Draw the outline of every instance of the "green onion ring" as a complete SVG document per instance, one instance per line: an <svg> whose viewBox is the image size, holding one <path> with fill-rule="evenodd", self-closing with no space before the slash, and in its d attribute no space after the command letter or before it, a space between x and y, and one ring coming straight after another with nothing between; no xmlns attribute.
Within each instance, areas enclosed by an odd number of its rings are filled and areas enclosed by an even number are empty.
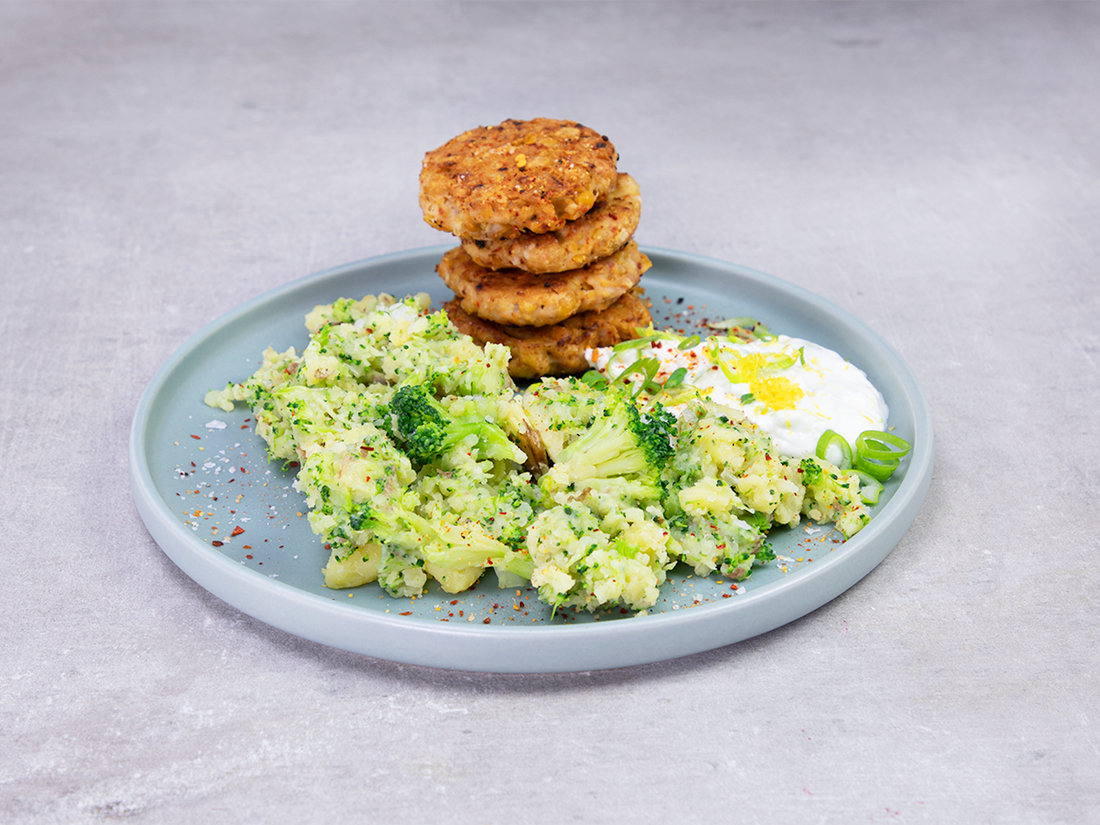
<svg viewBox="0 0 1100 825"><path fill-rule="evenodd" d="M892 475L899 465L899 461L896 459L888 461L880 461L868 459L857 454L853 464L855 469L866 473L879 481L885 481Z"/></svg>
<svg viewBox="0 0 1100 825"><path fill-rule="evenodd" d="M835 465L838 469L845 470L852 468L853 464L852 450L846 439L832 429L828 429L821 435L815 451L818 458L828 461L827 454L829 447L834 445L841 451L842 457L840 462Z"/></svg>
<svg viewBox="0 0 1100 825"><path fill-rule="evenodd" d="M862 432L857 438L855 444L856 453L868 459L880 461L887 461L904 457L911 449L910 443L896 435L887 432L870 430Z"/></svg>
<svg viewBox="0 0 1100 825"><path fill-rule="evenodd" d="M878 503L879 497L883 489L883 485L880 481L869 474L861 470L856 469L852 471L860 481L860 496L863 502L867 504L874 505Z"/></svg>
<svg viewBox="0 0 1100 825"><path fill-rule="evenodd" d="M857 437L854 464L855 468L868 474L880 481L884 481L890 477L899 466L901 458L908 454L911 448L910 442L893 434L882 431L865 431Z"/></svg>

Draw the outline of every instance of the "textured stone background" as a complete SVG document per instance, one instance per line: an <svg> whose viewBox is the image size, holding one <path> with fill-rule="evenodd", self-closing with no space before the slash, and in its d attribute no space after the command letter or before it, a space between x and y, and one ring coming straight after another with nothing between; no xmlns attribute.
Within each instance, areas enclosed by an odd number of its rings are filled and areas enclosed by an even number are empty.
<svg viewBox="0 0 1100 825"><path fill-rule="evenodd" d="M1096 822L1100 817L1097 552L1100 223L1100 6L1086 3L229 3L0 2L0 487L4 508L0 566L0 819L6 823L351 821L528 822ZM855 313L896 347L919 377L936 420L936 473L924 509L902 543L869 577L804 619L747 642L674 661L619 670L545 676L464 674L389 663L309 643L255 621L200 589L167 559L146 532L129 495L126 450L133 409L154 371L200 326L258 293L328 266L446 240L420 221L415 182L422 152L475 125L540 115L580 119L611 136L646 198L639 241L742 263L807 287Z"/></svg>

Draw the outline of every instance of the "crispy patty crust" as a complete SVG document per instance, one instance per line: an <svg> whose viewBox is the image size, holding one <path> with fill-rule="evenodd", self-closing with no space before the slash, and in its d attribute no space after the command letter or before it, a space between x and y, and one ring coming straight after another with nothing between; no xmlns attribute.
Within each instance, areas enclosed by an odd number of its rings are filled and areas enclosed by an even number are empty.
<svg viewBox="0 0 1100 825"><path fill-rule="evenodd" d="M463 240L463 246L475 263L490 269L516 268L535 273L556 273L585 266L618 250L632 237L639 223L641 211L641 198L638 185L629 174L619 173L615 186L606 198L595 205L588 213L552 232L540 234L525 234L513 239L489 240Z"/></svg>
<svg viewBox="0 0 1100 825"><path fill-rule="evenodd" d="M445 253L436 270L442 279L455 293L467 313L495 323L517 326L545 326L559 323L578 313L605 309L636 285L652 263L631 239L622 249L585 267L560 273L536 274L517 269L490 270L474 263L461 245Z"/></svg>
<svg viewBox="0 0 1100 825"><path fill-rule="evenodd" d="M552 326L536 327L502 325L483 320L464 311L456 298L443 306L454 325L462 332L470 336L481 346L491 342L509 346L511 353L509 372L516 379L533 379L548 375L564 375L580 373L588 369L585 352L589 348L611 346L636 337L638 328L650 328L652 321L645 300L634 291L623 295L606 310L583 312Z"/></svg>
<svg viewBox="0 0 1100 825"><path fill-rule="evenodd" d="M616 182L617 153L609 139L576 122L541 118L528 121L508 120L495 127L480 127L463 133L425 155L420 176L419 201L427 223L462 238L489 240L514 237L524 232L541 233L553 231L587 213L597 201L605 197Z"/></svg>

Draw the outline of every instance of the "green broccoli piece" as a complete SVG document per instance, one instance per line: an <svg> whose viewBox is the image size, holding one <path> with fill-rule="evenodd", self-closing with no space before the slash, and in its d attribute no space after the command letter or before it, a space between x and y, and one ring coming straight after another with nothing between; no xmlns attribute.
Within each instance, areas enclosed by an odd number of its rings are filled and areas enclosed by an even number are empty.
<svg viewBox="0 0 1100 825"><path fill-rule="evenodd" d="M801 472L804 485L807 486L820 484L823 475L823 471L819 464L814 460L810 458L804 458L800 463L799 468Z"/></svg>
<svg viewBox="0 0 1100 825"><path fill-rule="evenodd" d="M405 452L415 465L424 465L436 460L472 435L477 437L476 448L480 457L495 460L523 461L526 457L519 448L511 442L502 428L481 418L470 416L453 417L422 383L401 386L394 395L389 408L393 417L394 433L402 443Z"/></svg>
<svg viewBox="0 0 1100 825"><path fill-rule="evenodd" d="M661 471L674 452L675 418L658 404L652 412L642 412L626 389L616 389L609 391L600 411L589 428L561 451L550 470L542 479L542 490L548 494L581 486L593 486L592 480L617 478L638 479L651 482L652 493L659 493L661 487L658 480Z"/></svg>

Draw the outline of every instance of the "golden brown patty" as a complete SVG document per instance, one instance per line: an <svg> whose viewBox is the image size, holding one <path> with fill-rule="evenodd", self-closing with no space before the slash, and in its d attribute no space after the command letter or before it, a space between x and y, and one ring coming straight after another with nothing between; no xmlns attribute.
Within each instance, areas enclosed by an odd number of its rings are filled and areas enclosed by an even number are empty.
<svg viewBox="0 0 1100 825"><path fill-rule="evenodd" d="M448 251L437 266L437 273L456 294L467 313L495 323L519 326L544 326L558 323L577 313L604 309L636 285L652 262L639 250L636 241L631 240L620 250L585 267L560 273L536 274L516 269L490 270L475 264L461 246Z"/></svg>
<svg viewBox="0 0 1100 825"><path fill-rule="evenodd" d="M598 133L576 122L540 118L529 121L507 120L498 126L477 128L464 133L425 155L420 176L420 204L427 223L462 238L487 240L514 237L524 232L545 233L561 228L566 221L578 219L609 193L615 182L617 157L613 144Z"/></svg>
<svg viewBox="0 0 1100 825"><path fill-rule="evenodd" d="M500 325L477 318L464 311L456 298L443 306L454 325L481 345L492 342L507 345L512 352L508 370L514 378L531 379L547 375L565 375L578 373L589 369L584 352L589 348L610 346L637 337L637 329L651 326L651 317L645 302L633 291L621 297L604 311L583 312L552 326L536 327Z"/></svg>
<svg viewBox="0 0 1100 825"><path fill-rule="evenodd" d="M524 234L512 239L488 240L463 240L463 246L475 263L491 269L516 268L535 273L554 273L585 266L618 250L631 238L639 223L641 211L641 200L639 188L631 176L620 172L615 186L608 196L583 216L550 233L538 234Z"/></svg>

